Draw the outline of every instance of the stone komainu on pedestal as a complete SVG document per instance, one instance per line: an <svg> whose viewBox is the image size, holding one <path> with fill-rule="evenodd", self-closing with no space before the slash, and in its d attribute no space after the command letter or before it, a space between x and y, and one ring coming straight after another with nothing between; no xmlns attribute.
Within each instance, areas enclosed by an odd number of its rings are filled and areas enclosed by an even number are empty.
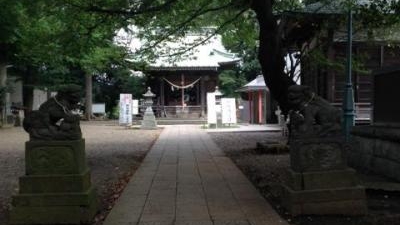
<svg viewBox="0 0 400 225"><path fill-rule="evenodd" d="M79 87L69 85L60 90L58 95L44 103L39 109L28 116L24 122L24 127L30 135L30 141L26 142L25 156L26 174L19 179L19 193L12 200L12 209L10 215L10 224L75 224L90 223L97 211L98 207L96 193L90 181L90 172L86 162L85 153L85 143L81 133L78 116L72 114L71 111L79 100Z"/></svg>
<svg viewBox="0 0 400 225"><path fill-rule="evenodd" d="M348 167L346 161L346 153L348 146L342 135L340 123L340 112L326 101L312 93L309 88L305 86L296 85L289 88L289 101L292 105L292 109L289 113L290 122L289 126L290 132L289 140L290 150L291 166L289 170L289 179L287 183L283 185L284 194L282 199L284 205L292 215L311 214L317 214L324 215L329 214L358 215L365 214L367 210L366 203L365 187L360 186L354 170Z"/></svg>

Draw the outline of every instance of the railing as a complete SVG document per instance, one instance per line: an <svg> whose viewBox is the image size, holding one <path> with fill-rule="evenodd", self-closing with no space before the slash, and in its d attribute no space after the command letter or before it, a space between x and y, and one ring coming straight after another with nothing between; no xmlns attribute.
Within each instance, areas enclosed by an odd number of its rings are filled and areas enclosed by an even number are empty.
<svg viewBox="0 0 400 225"><path fill-rule="evenodd" d="M192 119L200 118L201 114L201 106L152 106L153 111L156 117L173 118L194 118ZM145 106L140 106L139 108L141 116L144 112L146 108Z"/></svg>
<svg viewBox="0 0 400 225"><path fill-rule="evenodd" d="M371 104L369 103L355 103L355 110L354 108L355 114L355 119L356 123L361 124L368 124L371 122L372 108ZM340 103L332 103L333 106L342 110L342 104Z"/></svg>

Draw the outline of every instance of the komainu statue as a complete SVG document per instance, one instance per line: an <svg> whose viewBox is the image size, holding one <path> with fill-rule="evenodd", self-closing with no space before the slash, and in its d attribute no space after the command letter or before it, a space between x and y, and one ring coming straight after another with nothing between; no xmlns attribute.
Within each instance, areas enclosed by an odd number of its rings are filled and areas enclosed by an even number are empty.
<svg viewBox="0 0 400 225"><path fill-rule="evenodd" d="M90 180L90 172L85 155L85 141L82 137L79 121L79 116L74 114L73 110L77 108L80 97L81 87L74 85L66 85L59 89L57 95L49 99L36 110L28 114L23 123L24 128L30 135L30 140L25 143L25 174L19 178L19 192L12 197L12 205L9 216L10 225L26 225L39 224L44 225L67 224L74 225L91 224L98 210L98 202L95 189Z"/></svg>
<svg viewBox="0 0 400 225"><path fill-rule="evenodd" d="M282 203L287 210L293 215L310 215L314 214L319 215L335 214L344 215L362 215L367 212L365 190L357 181L356 172L347 166L346 159L346 154L349 148L342 133L340 111L333 106L328 102L311 91L310 87L299 85L294 85L289 87L288 92L288 98L290 106L289 117L289 125L290 165L287 182L282 184L283 188Z"/></svg>
<svg viewBox="0 0 400 225"><path fill-rule="evenodd" d="M35 110L29 113L25 118L23 124L24 129L30 134L30 140L77 140L82 138L79 120L80 121L79 115L73 114L71 110L77 109L80 98L82 88L80 86L71 84L60 88L57 95L51 98L41 105L38 110Z"/></svg>
<svg viewBox="0 0 400 225"><path fill-rule="evenodd" d="M289 112L290 124L290 137L295 139L302 138L311 138L324 137L341 136L341 122L340 111L328 102L311 91L310 87L299 85L293 85L289 87L288 98L291 109Z"/></svg>

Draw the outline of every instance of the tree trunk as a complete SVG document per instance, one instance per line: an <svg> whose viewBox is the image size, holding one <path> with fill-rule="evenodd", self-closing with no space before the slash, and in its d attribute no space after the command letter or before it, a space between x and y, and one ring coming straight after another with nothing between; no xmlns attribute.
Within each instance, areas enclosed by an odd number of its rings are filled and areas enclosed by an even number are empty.
<svg viewBox="0 0 400 225"><path fill-rule="evenodd" d="M282 48L281 32L279 30L277 20L273 14L272 7L274 3L274 0L258 0L252 2L251 8L255 11L260 29L258 58L261 65L264 78L272 96L278 103L283 113L286 114L289 109L287 94L289 86L295 84L284 71L285 65L285 61L284 59L285 53Z"/></svg>
<svg viewBox="0 0 400 225"><path fill-rule="evenodd" d="M87 120L91 120L92 114L92 75L86 73L85 76L85 85L86 83L85 90L85 116Z"/></svg>
<svg viewBox="0 0 400 225"><path fill-rule="evenodd" d="M34 90L35 79L36 81L35 73L33 68L28 66L26 69L26 70L23 77L23 98L24 112L26 116L33 108Z"/></svg>
<svg viewBox="0 0 400 225"><path fill-rule="evenodd" d="M6 112L5 105L5 93L0 93L0 114L0 127L2 126L5 120L5 110ZM6 68L6 64L4 63L0 63L0 88L5 88L6 84L7 76Z"/></svg>

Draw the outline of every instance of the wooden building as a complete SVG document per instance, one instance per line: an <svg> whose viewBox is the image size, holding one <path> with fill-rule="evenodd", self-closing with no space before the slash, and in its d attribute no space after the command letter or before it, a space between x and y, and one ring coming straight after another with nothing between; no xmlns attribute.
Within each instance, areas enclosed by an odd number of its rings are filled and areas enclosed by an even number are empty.
<svg viewBox="0 0 400 225"><path fill-rule="evenodd" d="M220 37L217 36L205 44L199 46L192 50L192 54L184 57L173 62L168 58L160 58L148 68L145 72L150 78L149 83L157 97L155 103L156 115L161 117L180 118L199 118L205 116L207 103L206 96L206 92L214 92L215 88L218 84L218 76L221 70L231 68L238 64L239 60L234 54L227 53L221 43ZM196 39L199 35L188 35L186 39Z"/></svg>
<svg viewBox="0 0 400 225"><path fill-rule="evenodd" d="M373 93L373 76L381 71L391 70L400 68L400 47L398 44L400 41L400 32L392 30L391 35L368 37L367 30L362 30L358 29L353 33L352 52L353 57L360 67L357 71L353 65L352 80L354 95L356 121L369 123L371 116ZM315 92L329 101L339 108L341 108L344 96L346 77L345 70L335 69L326 65L316 65L314 60L308 61L306 60L301 62L302 70L301 83L312 87ZM322 21L326 21L340 17L346 18L347 13L338 6L339 1L320 1L307 6L302 10L289 13L295 17L299 16L311 18ZM325 56L328 60L328 64L341 63L345 66L347 47L347 31L346 27L332 28L325 30L330 38L329 46L324 45L324 52ZM356 4L364 4L370 0L357 0ZM355 27L358 22L356 17L353 21ZM317 45L319 40L316 39L312 42Z"/></svg>

